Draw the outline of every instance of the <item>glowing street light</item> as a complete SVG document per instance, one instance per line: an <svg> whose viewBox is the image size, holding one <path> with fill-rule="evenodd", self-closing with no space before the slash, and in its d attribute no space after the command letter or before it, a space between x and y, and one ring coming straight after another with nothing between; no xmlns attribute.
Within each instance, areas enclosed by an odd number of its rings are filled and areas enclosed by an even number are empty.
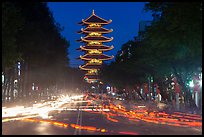
<svg viewBox="0 0 204 137"><path fill-rule="evenodd" d="M202 74L201 72L200 77L199 84L201 88L202 86Z"/></svg>
<svg viewBox="0 0 204 137"><path fill-rule="evenodd" d="M199 82L200 87L202 87L202 78Z"/></svg>
<svg viewBox="0 0 204 137"><path fill-rule="evenodd" d="M194 85L193 80L189 82L189 85L191 88L195 86Z"/></svg>

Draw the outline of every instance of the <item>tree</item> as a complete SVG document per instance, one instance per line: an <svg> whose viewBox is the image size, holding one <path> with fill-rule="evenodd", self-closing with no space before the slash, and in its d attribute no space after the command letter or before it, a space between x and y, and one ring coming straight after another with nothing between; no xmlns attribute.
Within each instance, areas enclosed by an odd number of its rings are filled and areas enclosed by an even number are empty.
<svg viewBox="0 0 204 137"><path fill-rule="evenodd" d="M20 60L21 60L21 56L20 52L16 52L17 48L17 42L16 44L17 38L17 36L19 32L23 27L25 22L24 23L24 19L21 13L19 8L15 7L15 5L11 2L3 2L2 5L2 72L4 76L5 80L3 81L5 81L2 86L2 90L3 94L2 97L3 101L5 100L6 96L8 97L10 96L13 100L13 91L15 75L14 75L16 67L16 62Z"/></svg>
<svg viewBox="0 0 204 137"><path fill-rule="evenodd" d="M172 74L177 78L179 83L182 87L183 91L189 94L186 86L190 76L192 78L193 73L198 71L197 69L201 67L202 57L202 40L201 42L202 34L202 6L201 2L186 3L172 2L151 2L147 4L145 8L147 11L151 11L160 15L160 18L149 27L146 31L144 37L143 41L129 41L123 45L120 52L116 55L116 62L111 63L111 65L105 68L103 73L106 80L123 87L126 84L127 77L130 82L127 83L128 85L132 85L137 82L142 83L146 81L149 76L153 76L155 80L158 84L160 88L162 96L167 99L166 89L171 82L171 80L165 81L166 77L170 79Z"/></svg>
<svg viewBox="0 0 204 137"><path fill-rule="evenodd" d="M24 23L24 19L21 14L20 11L20 9L15 7L15 5L11 2L3 2L2 5L2 67L4 68L13 67L15 64L20 58L20 53L15 51L17 50L17 48L16 39L17 41L17 36L18 32L22 29Z"/></svg>
<svg viewBox="0 0 204 137"><path fill-rule="evenodd" d="M63 30L60 24L56 23L54 19L52 14L47 6L47 3L43 2L15 2L11 3L5 3L3 6L4 10L2 23L3 35L3 56L5 67L8 64L16 65L19 60L21 65L21 70L20 81L18 81L18 89L21 97L29 97L31 92L32 82L39 86L42 91L53 86L58 84L65 79L64 75L69 64L68 54L67 50L70 44L60 33ZM5 77L10 79L8 83L13 83L13 79L12 79L7 76ZM20 23L23 18L23 27ZM21 57L21 60L18 59Z"/></svg>
<svg viewBox="0 0 204 137"><path fill-rule="evenodd" d="M203 65L201 64L202 60L202 27L202 6L201 2L191 2L193 3L187 2L183 3L177 2L151 2L146 5L146 10L149 11L160 13L160 19L156 22L147 30L144 41L150 46L151 51L154 51L154 54L152 54L159 63L154 64L158 70L161 66L164 68L159 70L164 70L164 74L169 72L173 74L177 77L179 83L182 87L183 91L188 92L186 85L188 77L199 70L196 70Z"/></svg>
<svg viewBox="0 0 204 137"><path fill-rule="evenodd" d="M143 100L142 96L136 88L136 84L140 84L140 85L145 82L147 77L151 70L148 65L144 62L146 57L149 57L144 54L145 46L144 48L141 42L135 41L130 40L126 43L122 45L121 50L116 56L115 62L113 62L108 66L103 68L101 73L102 77L103 80L116 87L121 91L125 88L127 92L129 92L128 96L132 96L131 92L135 91L136 92L140 95Z"/></svg>

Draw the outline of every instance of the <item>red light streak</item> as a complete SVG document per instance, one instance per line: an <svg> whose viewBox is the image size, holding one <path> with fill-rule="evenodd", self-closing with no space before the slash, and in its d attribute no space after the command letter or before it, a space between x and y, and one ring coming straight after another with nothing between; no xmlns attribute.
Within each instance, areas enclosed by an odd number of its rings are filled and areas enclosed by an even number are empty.
<svg viewBox="0 0 204 137"><path fill-rule="evenodd" d="M136 132L129 132L125 131L122 131L118 132L119 134L132 135L140 135Z"/></svg>

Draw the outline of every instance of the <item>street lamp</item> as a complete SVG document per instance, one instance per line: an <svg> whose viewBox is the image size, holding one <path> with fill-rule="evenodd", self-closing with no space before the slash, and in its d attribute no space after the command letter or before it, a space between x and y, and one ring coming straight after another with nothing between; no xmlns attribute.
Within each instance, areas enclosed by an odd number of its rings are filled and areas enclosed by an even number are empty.
<svg viewBox="0 0 204 137"><path fill-rule="evenodd" d="M189 82L189 87L193 88L194 86L193 80Z"/></svg>
<svg viewBox="0 0 204 137"><path fill-rule="evenodd" d="M2 74L2 83L4 83L4 78L5 80L4 76L3 71Z"/></svg>
<svg viewBox="0 0 204 137"><path fill-rule="evenodd" d="M202 72L199 77L200 81L199 79L199 84L201 88L202 86Z"/></svg>
<svg viewBox="0 0 204 137"><path fill-rule="evenodd" d="M199 82L200 87L202 87L202 78Z"/></svg>

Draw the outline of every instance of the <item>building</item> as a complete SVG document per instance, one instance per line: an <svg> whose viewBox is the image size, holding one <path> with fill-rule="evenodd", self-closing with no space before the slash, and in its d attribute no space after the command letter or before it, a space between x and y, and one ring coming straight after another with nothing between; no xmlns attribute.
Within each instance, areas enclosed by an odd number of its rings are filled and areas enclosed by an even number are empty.
<svg viewBox="0 0 204 137"><path fill-rule="evenodd" d="M153 21L140 21L139 24L139 29L137 39L138 41L142 41L144 37L145 32L148 26L151 26L152 22Z"/></svg>
<svg viewBox="0 0 204 137"><path fill-rule="evenodd" d="M110 30L103 27L103 26L107 25L113 21L111 20L108 21L96 15L93 10L91 17L90 15L86 20L82 19L82 22L78 23L81 25L86 27L84 28L82 28L79 32L78 30L78 34L84 34L85 36L78 40L77 41L82 43L85 45L81 45L77 50L80 50L86 53L78 58L84 61L84 65L80 65L79 68L87 72L84 77L84 80L88 82L89 83L95 83L100 82L99 74L98 74L101 67L103 63L103 61L113 59L114 57L115 56L110 56L103 54L103 52L108 51L114 48L113 45L111 46L104 45L103 43L105 43L109 42L113 40L113 37L109 38L102 35L105 34L112 32L114 30L110 29Z"/></svg>
<svg viewBox="0 0 204 137"><path fill-rule="evenodd" d="M136 39L134 40L141 41L142 41L144 37L145 32L148 27L152 25L152 23L158 21L160 18L160 14L158 14L154 13L153 15L152 13L153 20L151 21L140 21L139 23L139 27L138 36L134 38Z"/></svg>

